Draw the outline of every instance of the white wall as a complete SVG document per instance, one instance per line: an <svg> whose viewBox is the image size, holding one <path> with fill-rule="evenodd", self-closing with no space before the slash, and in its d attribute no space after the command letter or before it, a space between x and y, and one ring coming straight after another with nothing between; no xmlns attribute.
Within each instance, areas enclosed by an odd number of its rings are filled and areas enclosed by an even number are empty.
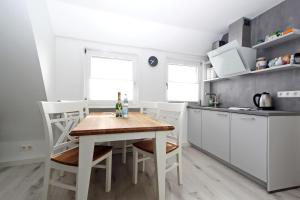
<svg viewBox="0 0 300 200"><path fill-rule="evenodd" d="M42 143L44 136L44 131L40 113L37 103L37 101L46 100L46 96L42 76L39 60L31 24L28 14L27 6L25 0L0 0L0 23L1 27L0 48L0 89L1 95L0 102L0 152L15 152L10 156L10 160L26 157L22 154L20 146L13 144L25 142L27 145L29 140L38 140ZM39 153L43 151L33 144L33 148L25 155L32 154L34 152ZM5 161L3 154L0 154L0 162Z"/></svg>
<svg viewBox="0 0 300 200"><path fill-rule="evenodd" d="M55 80L56 84L55 91L55 97L57 100L62 99L84 99L84 67L86 67L84 48L88 49L109 52L133 54L138 57L136 74L138 90L139 101L166 101L166 95L167 65L168 60L175 59L185 61L196 61L200 62L203 58L202 56L194 56L181 54L177 54L164 51L142 48L138 48L105 44L61 37L56 37L56 69ZM159 63L155 68L148 66L148 58L153 55L158 57ZM187 132L185 124L185 130L183 136L183 141L187 143L186 136Z"/></svg>
<svg viewBox="0 0 300 200"><path fill-rule="evenodd" d="M34 36L35 41L38 52L39 60L41 66L43 78L44 83L47 97L48 100L53 100L54 96L54 72L55 66L54 68L55 60L55 37L51 27L49 16L48 9L46 2L46 0L38 0L40 1L32 0L26 0L27 2L30 20L31 20Z"/></svg>
<svg viewBox="0 0 300 200"><path fill-rule="evenodd" d="M167 61L168 59L189 60L199 61L204 57L200 56L195 56L171 53L166 51L155 50L143 48L138 48L123 46L111 45L95 42L73 39L62 37L56 37L56 67L55 80L56 84L55 91L55 97L57 100L62 99L84 99L84 78L83 74L85 65L85 57L84 50L85 48L102 51L134 54L138 57L137 70L137 80L139 100L158 101L166 101L166 79ZM159 62L158 66L153 68L148 65L148 58L153 55L158 58Z"/></svg>

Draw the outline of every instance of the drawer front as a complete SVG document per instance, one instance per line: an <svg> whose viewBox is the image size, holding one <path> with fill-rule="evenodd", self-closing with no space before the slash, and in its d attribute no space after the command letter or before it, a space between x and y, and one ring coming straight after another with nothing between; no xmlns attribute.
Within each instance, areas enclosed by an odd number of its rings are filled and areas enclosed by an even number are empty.
<svg viewBox="0 0 300 200"><path fill-rule="evenodd" d="M229 135L230 127L230 114L225 112L207 111L202 110L202 145L203 149L224 160L228 162L229 162L229 153L230 147L229 148L230 137L229 139L230 133Z"/></svg>
<svg viewBox="0 0 300 200"><path fill-rule="evenodd" d="M231 147L230 151L231 155L231 164L256 177L261 180L266 181L267 173L267 134L268 128L267 117L254 116L250 115L232 114L231 119Z"/></svg>
<svg viewBox="0 0 300 200"><path fill-rule="evenodd" d="M200 148L202 148L201 123L201 110L199 109L189 109L188 112L188 141L192 144Z"/></svg>

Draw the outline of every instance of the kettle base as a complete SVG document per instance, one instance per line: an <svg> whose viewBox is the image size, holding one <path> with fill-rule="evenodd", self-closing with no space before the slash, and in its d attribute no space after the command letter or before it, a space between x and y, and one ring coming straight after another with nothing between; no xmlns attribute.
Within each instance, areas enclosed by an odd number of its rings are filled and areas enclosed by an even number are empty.
<svg viewBox="0 0 300 200"><path fill-rule="evenodd" d="M274 110L274 107L259 107L258 110Z"/></svg>

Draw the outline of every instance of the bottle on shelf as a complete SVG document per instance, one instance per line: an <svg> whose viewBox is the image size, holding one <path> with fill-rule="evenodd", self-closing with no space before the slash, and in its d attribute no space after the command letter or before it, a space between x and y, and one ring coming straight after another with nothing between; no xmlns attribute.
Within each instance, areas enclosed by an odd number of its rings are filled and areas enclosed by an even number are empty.
<svg viewBox="0 0 300 200"><path fill-rule="evenodd" d="M118 99L115 106L116 112L116 117L122 117L122 107L121 96L121 92L118 92Z"/></svg>
<svg viewBox="0 0 300 200"><path fill-rule="evenodd" d="M128 100L127 95L126 93L123 101L123 117L126 118L128 117Z"/></svg>

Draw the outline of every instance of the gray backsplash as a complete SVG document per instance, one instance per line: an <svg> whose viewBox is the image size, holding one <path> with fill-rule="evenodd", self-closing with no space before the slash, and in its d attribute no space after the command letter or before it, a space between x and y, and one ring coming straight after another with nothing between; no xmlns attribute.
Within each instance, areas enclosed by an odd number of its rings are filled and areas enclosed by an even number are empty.
<svg viewBox="0 0 300 200"><path fill-rule="evenodd" d="M300 70L291 70L289 71L284 71L253 75L246 75L227 80L211 83L212 92L216 93L220 96L220 100L223 106L237 106L254 107L252 99L254 94L263 92L265 91L271 93L273 98L275 108L279 110L296 111L300 111L300 98L277 98L277 91L294 90L300 90ZM267 11L261 15L255 18L251 22L251 41L253 46L260 39L264 38L269 33L279 30L284 30L288 25L296 28L300 28L300 0L287 0ZM284 55L288 53L293 54L300 51L300 38L274 47L258 51L258 57L264 56L268 59Z"/></svg>

